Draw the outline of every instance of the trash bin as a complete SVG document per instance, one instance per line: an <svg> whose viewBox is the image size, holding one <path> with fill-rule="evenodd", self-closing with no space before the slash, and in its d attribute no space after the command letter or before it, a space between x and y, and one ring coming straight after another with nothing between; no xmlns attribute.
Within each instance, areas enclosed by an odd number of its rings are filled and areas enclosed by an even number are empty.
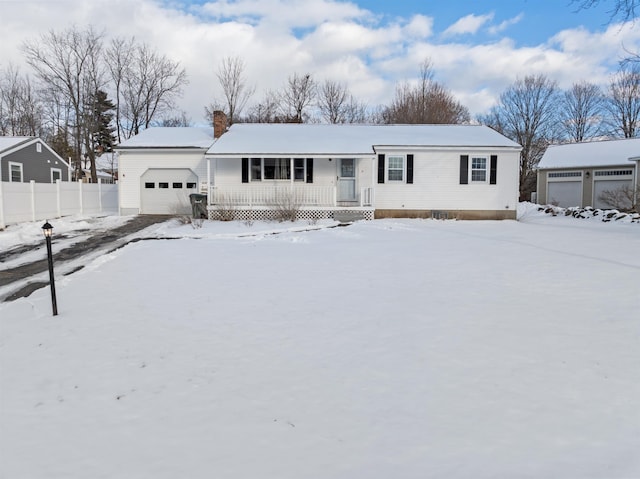
<svg viewBox="0 0 640 479"><path fill-rule="evenodd" d="M207 195L199 194L189 194L189 196L192 208L192 214L194 218L208 218L207 205Z"/></svg>

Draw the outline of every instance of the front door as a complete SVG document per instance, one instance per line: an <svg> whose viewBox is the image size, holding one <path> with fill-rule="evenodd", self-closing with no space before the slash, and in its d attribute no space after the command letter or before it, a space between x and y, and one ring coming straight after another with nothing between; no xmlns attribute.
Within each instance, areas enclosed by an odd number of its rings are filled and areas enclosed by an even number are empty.
<svg viewBox="0 0 640 479"><path fill-rule="evenodd" d="M356 201L356 171L355 166L356 160L352 158L339 159L338 170L338 201L345 202L351 202Z"/></svg>

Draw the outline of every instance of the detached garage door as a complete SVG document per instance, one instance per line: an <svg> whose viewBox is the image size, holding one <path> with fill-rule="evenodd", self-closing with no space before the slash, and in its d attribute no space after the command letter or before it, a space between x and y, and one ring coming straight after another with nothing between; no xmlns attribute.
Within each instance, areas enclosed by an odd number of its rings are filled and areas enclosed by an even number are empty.
<svg viewBox="0 0 640 479"><path fill-rule="evenodd" d="M191 169L149 169L141 176L141 214L191 214L191 208L189 195L196 192L198 178Z"/></svg>
<svg viewBox="0 0 640 479"><path fill-rule="evenodd" d="M582 172L548 172L548 186L547 203L562 207L569 207L582 206Z"/></svg>
<svg viewBox="0 0 640 479"><path fill-rule="evenodd" d="M599 209L618 208L631 208L631 198L624 193L624 188L631 189L633 184L633 169L620 169L618 170L603 170L594 172L594 207Z"/></svg>

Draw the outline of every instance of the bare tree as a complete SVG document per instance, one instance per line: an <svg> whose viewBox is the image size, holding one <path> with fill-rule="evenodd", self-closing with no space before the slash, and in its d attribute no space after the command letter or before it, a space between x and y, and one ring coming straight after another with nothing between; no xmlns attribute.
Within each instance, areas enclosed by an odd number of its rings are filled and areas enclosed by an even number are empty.
<svg viewBox="0 0 640 479"><path fill-rule="evenodd" d="M285 86L280 93L280 99L279 106L283 121L294 123L302 123L308 120L309 117L307 111L308 107L313 104L316 94L316 85L312 75L308 73L301 75L295 74L289 77Z"/></svg>
<svg viewBox="0 0 640 479"><path fill-rule="evenodd" d="M172 110L175 106L175 100L182 95L183 89L188 83L186 72L179 64L158 53L145 44L139 43L133 38L117 38L112 41L104 56L114 89L116 106L115 117L117 137L119 142L135 135Z"/></svg>
<svg viewBox="0 0 640 479"><path fill-rule="evenodd" d="M433 80L433 68L429 59L425 59L420 68L420 76L416 85L406 82L396 85L395 97L390 106L387 107L383 113L384 122L389 123L422 124L456 124L470 121L468 109L458 102L446 88Z"/></svg>
<svg viewBox="0 0 640 479"><path fill-rule="evenodd" d="M367 106L365 103L359 101L352 95L350 95L348 101L344 107L344 115L345 123L365 123L369 121L370 117Z"/></svg>
<svg viewBox="0 0 640 479"><path fill-rule="evenodd" d="M126 138L136 135L143 129L148 128L154 120L173 108L175 104L175 99L181 95L183 87L188 83L186 72L179 64L157 53L144 44L135 45L132 61L125 72L123 84L121 105L120 109L122 120L121 128Z"/></svg>
<svg viewBox="0 0 640 479"><path fill-rule="evenodd" d="M617 189L602 191L598 198L601 201L613 208L624 211L637 211L638 205L638 198L640 198L640 184L634 189L631 185L626 185Z"/></svg>
<svg viewBox="0 0 640 479"><path fill-rule="evenodd" d="M278 116L279 106L279 101L278 94L273 91L267 91L261 101L255 104L250 108L248 113L244 120L250 123L271 123L282 122Z"/></svg>
<svg viewBox="0 0 640 479"><path fill-rule="evenodd" d="M574 84L569 90L565 91L560 102L560 122L565 133L572 142L581 142L599 135L602 133L602 128L604 109L604 97L600 88L594 84L584 81Z"/></svg>
<svg viewBox="0 0 640 479"><path fill-rule="evenodd" d="M638 11L640 11L640 0L572 0L572 4L577 4L579 9L589 9L605 3L613 5L609 11L610 17L610 21L620 18L623 21L627 21L634 20L637 16Z"/></svg>
<svg viewBox="0 0 640 479"><path fill-rule="evenodd" d="M42 35L39 40L24 43L22 48L28 62L34 69L39 79L50 89L63 97L71 108L73 139L77 169L79 170L83 152L90 158L92 180L97 181L95 157L91 148L91 134L85 123L85 108L89 103L89 97L104 86L104 77L100 61L102 49L102 34L96 33L91 26L82 32L75 27L60 33L52 31Z"/></svg>
<svg viewBox="0 0 640 479"><path fill-rule="evenodd" d="M15 136L40 136L43 132L43 110L42 105L28 77L21 75L18 69L10 65L6 70L0 71L0 134Z"/></svg>
<svg viewBox="0 0 640 479"><path fill-rule="evenodd" d="M636 63L627 63L621 67L619 71L614 75L609 87L609 96L606 105L606 107L610 115L610 125L615 132L620 132L624 138L633 138L638 136L640 125L640 64Z"/></svg>
<svg viewBox="0 0 640 479"><path fill-rule="evenodd" d="M185 111L183 111L171 116L166 116L162 117L159 121L154 121L153 124L154 126L169 127L190 127L192 122Z"/></svg>
<svg viewBox="0 0 640 479"><path fill-rule="evenodd" d="M128 39L122 38L114 38L105 52L105 60L110 75L114 90L116 108L114 114L114 120L116 127L116 133L118 144L124 139L123 123L123 110L121 106L124 102L125 87L128 83L128 78L131 72L131 66L134 61L135 55L135 39L132 37Z"/></svg>
<svg viewBox="0 0 640 479"><path fill-rule="evenodd" d="M522 147L520 162L520 199L524 201L530 199L530 194L535 188L536 176L534 170L549 143L556 139L557 107L557 86L555 82L550 80L544 75L528 76L515 82L504 92L500 96L499 104L491 109L488 115L478 118L483 123L489 125L509 138L519 143Z"/></svg>
<svg viewBox="0 0 640 479"><path fill-rule="evenodd" d="M244 61L239 57L224 57L216 74L221 86L225 100L226 106L223 110L226 114L230 125L237 121L248 101L255 92L255 87L248 86L244 77Z"/></svg>
<svg viewBox="0 0 640 479"><path fill-rule="evenodd" d="M321 114L325 121L332 124L342 123L346 123L346 112L347 102L349 95L346 85L332 80L325 80L318 88L317 97L318 95L318 106Z"/></svg>

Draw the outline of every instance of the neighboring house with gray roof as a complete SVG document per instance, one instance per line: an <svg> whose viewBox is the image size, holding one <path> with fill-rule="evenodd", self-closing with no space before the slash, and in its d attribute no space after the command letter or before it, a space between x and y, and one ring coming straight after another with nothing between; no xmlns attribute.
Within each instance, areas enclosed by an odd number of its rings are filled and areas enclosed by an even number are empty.
<svg viewBox="0 0 640 479"><path fill-rule="evenodd" d="M637 159L640 155L640 139L621 139L617 140L596 141L549 146L537 167L537 204L551 204L563 207L591 207L604 209L612 207L605 199L606 193L631 189L637 184Z"/></svg>
<svg viewBox="0 0 640 479"><path fill-rule="evenodd" d="M0 179L4 182L16 182L20 183L34 181L38 183L54 183L58 179L68 182L69 176L69 165L43 141L36 137L0 137Z"/></svg>

